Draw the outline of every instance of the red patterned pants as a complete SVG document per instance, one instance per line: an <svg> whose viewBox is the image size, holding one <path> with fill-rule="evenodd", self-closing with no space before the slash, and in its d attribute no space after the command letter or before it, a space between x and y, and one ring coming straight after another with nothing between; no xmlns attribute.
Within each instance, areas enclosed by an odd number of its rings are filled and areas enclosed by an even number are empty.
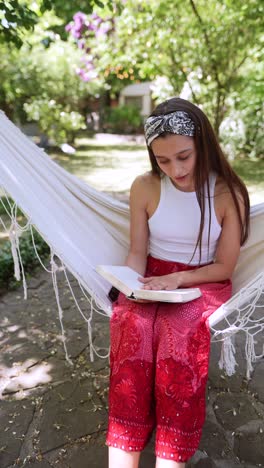
<svg viewBox="0 0 264 468"><path fill-rule="evenodd" d="M210 331L207 319L231 294L231 281L199 285L203 296L188 303L138 303L130 301L122 293L114 304L110 325L111 346L110 357L109 420L106 444L127 451L142 451L150 438L154 427L156 428L155 456L180 462L185 462L192 457L199 445L205 419L206 401L206 388L210 350ZM148 260L146 276L157 276L195 268L178 263L159 260L149 256Z"/></svg>

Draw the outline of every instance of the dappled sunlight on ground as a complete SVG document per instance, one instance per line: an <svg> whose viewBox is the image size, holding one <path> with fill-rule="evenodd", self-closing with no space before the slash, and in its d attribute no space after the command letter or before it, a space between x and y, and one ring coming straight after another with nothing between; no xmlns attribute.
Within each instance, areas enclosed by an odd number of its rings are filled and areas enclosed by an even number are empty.
<svg viewBox="0 0 264 468"><path fill-rule="evenodd" d="M45 359L47 352L40 352L38 344L41 344L41 338L44 334L42 329L37 327L28 328L29 323L20 324L17 316L13 313L2 314L0 324L1 329L0 336L0 345L1 349L0 364L0 398L12 394L14 399L20 399L24 391L47 384L53 380L51 373L53 369L53 365ZM23 311L19 310L21 306L18 301L17 306L17 312L23 315ZM30 350L28 346L33 346ZM35 352L37 348L38 352Z"/></svg>
<svg viewBox="0 0 264 468"><path fill-rule="evenodd" d="M67 348L73 365L67 364L62 342L55 295L53 291L51 275L42 269L36 276L28 281L28 301L23 301L23 286L0 297L0 418L1 422L0 467L7 468L11 466L31 466L30 460L34 465L41 461L41 466L68 466L69 457L74 457L74 464L69 466L91 466L88 459L94 459L95 450L100 460L106 460L107 450L104 444L107 419L107 399L109 371L107 359L96 359L92 364L89 359L89 344L87 327L73 306L72 297L67 288L64 275L58 273L58 282L66 332ZM99 352L108 348L109 339L108 334L109 318L99 315L93 319L94 344ZM82 300L82 295L76 279L69 275L70 285L76 293L78 302ZM75 462L79 452L86 453L83 463ZM57 465L58 459L62 464Z"/></svg>
<svg viewBox="0 0 264 468"><path fill-rule="evenodd" d="M5 393L5 392L8 387L8 394L11 395L12 393L14 399L21 399L24 390L28 390L48 383L52 381L52 376L51 378L50 372L53 366L44 361L38 364L34 364L31 359L28 359L23 362L14 362L12 367L8 367L0 363L0 396Z"/></svg>

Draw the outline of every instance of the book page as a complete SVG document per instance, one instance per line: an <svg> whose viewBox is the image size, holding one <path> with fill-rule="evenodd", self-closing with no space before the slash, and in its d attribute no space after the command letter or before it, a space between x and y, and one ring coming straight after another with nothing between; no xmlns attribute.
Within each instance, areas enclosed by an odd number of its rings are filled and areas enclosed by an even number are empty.
<svg viewBox="0 0 264 468"><path fill-rule="evenodd" d="M129 296L133 295L136 298L147 299L155 301L174 302L186 302L195 299L201 295L199 288L189 288L170 290L148 290L142 288L143 284L136 279L141 275L129 267L127 266L98 265L96 271L106 279L114 286L126 295Z"/></svg>
<svg viewBox="0 0 264 468"><path fill-rule="evenodd" d="M140 275L136 272L130 268L126 266L99 265L96 267L96 271L100 274L106 279L114 286L125 294L130 296L134 290L141 288L141 283L137 279Z"/></svg>
<svg viewBox="0 0 264 468"><path fill-rule="evenodd" d="M143 289L134 291L135 298L142 299L148 299L156 301L165 302L187 302L197 298L201 296L201 292L199 288L185 288L187 289L167 290L147 290Z"/></svg>

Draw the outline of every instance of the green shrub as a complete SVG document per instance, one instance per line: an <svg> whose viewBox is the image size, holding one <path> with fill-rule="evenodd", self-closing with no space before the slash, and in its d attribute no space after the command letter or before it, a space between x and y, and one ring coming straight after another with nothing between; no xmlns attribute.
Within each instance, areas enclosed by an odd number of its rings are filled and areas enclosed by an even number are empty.
<svg viewBox="0 0 264 468"><path fill-rule="evenodd" d="M5 241L0 249L0 292L4 292L8 289L12 289L22 283L17 282L14 276L14 264L11 249L10 241ZM30 231L26 231L20 238L19 241L20 251L24 269L25 275L30 276L36 267L40 265L34 249ZM34 240L38 254L42 261L50 255L50 249L48 245L33 227Z"/></svg>
<svg viewBox="0 0 264 468"><path fill-rule="evenodd" d="M77 112L71 111L69 106L59 104L54 100L37 99L29 103L25 103L24 108L29 119L37 122L43 133L50 137L55 143L60 144L64 142L73 143L75 137L79 130L86 129L84 117Z"/></svg>
<svg viewBox="0 0 264 468"><path fill-rule="evenodd" d="M104 130L110 133L118 133L125 134L136 133L142 131L143 121L139 108L137 106L129 105L114 108L106 109L105 113L103 126Z"/></svg>

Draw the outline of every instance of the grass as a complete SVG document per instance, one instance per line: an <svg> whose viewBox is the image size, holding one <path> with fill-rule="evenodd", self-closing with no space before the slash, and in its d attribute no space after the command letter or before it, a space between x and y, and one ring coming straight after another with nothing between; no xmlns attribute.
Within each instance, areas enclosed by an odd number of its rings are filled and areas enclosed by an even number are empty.
<svg viewBox="0 0 264 468"><path fill-rule="evenodd" d="M113 192L126 193L129 189L132 182L136 176L150 169L146 147L142 145L130 144L119 144L113 143L107 145L103 139L99 140L91 139L77 139L77 150L75 154L66 154L56 150L50 152L51 157L68 171L80 178L97 189L113 193Z"/></svg>
<svg viewBox="0 0 264 468"><path fill-rule="evenodd" d="M256 191L262 194L262 200L264 203L264 159L238 159L232 162L232 166L237 173L241 177L248 187L250 192Z"/></svg>
<svg viewBox="0 0 264 468"><path fill-rule="evenodd" d="M97 189L118 193L123 192L127 193L134 178L145 171L150 169L146 147L142 145L121 143L119 144L106 144L104 140L88 139L81 139L77 140L77 150L75 154L69 155L60 152L52 151L50 156L53 158L67 170L86 181ZM264 159L244 159L240 158L232 162L232 165L238 174L245 182L248 187L251 198L253 203L264 202Z"/></svg>

